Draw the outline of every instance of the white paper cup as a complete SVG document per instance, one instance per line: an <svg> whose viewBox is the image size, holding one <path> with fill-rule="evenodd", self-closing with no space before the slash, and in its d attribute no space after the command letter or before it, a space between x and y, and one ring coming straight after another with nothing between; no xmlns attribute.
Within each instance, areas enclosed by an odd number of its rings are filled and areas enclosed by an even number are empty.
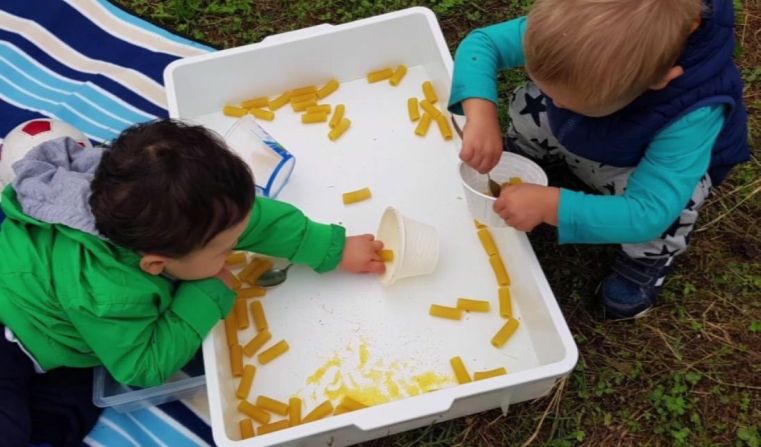
<svg viewBox="0 0 761 447"><path fill-rule="evenodd" d="M383 214L377 233L377 239L384 243L384 248L394 252L394 260L386 264L386 270L381 279L381 283L386 286L390 286L400 279L432 273L436 267L439 255L439 240L437 230L432 226L415 221L402 215L394 207L388 207Z"/></svg>
<svg viewBox="0 0 761 447"><path fill-rule="evenodd" d="M480 173L466 164L461 162L459 166L459 170L468 208L473 218L488 226L503 227L507 226L503 219L493 211L493 205L496 200L489 192L487 175ZM547 186L548 182L546 174L541 167L529 159L514 153L504 152L498 164L490 173L492 179L498 183L502 184L514 177L520 177L523 182Z"/></svg>

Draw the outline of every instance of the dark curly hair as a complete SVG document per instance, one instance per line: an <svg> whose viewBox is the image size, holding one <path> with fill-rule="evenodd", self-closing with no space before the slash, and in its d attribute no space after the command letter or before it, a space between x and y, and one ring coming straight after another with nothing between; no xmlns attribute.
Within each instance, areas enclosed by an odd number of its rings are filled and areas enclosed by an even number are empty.
<svg viewBox="0 0 761 447"><path fill-rule="evenodd" d="M242 221L252 208L255 193L253 177L247 165L231 151L217 134L203 127L166 119L136 125L124 131L104 153L92 182L92 192L89 202L95 218L97 230L112 242L140 252L160 254L173 257L181 257L205 245L218 234Z"/></svg>

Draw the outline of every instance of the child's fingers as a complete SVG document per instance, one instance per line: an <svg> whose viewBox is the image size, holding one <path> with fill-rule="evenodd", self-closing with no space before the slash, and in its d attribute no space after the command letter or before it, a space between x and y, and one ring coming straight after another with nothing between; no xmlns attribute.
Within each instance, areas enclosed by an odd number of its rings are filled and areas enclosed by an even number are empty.
<svg viewBox="0 0 761 447"><path fill-rule="evenodd" d="M371 244L373 252L377 253L378 252L382 250L384 246L383 242L378 240L374 240Z"/></svg>
<svg viewBox="0 0 761 447"><path fill-rule="evenodd" d="M367 268L367 272L371 273L380 274L384 273L386 268L385 263L381 261L370 261Z"/></svg>

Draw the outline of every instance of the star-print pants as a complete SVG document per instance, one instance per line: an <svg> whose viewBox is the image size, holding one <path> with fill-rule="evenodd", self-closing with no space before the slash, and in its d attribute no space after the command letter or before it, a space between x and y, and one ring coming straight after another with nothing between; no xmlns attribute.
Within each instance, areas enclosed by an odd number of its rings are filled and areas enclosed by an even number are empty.
<svg viewBox="0 0 761 447"><path fill-rule="evenodd" d="M526 86L517 88L513 93L509 107L511 123L506 136L506 148L530 157L543 164L565 162L577 177L595 191L608 195L621 195L625 190L629 176L635 169L630 167L614 167L577 156L564 148L553 135L548 120L545 103L545 97L532 82ZM623 244L622 249L631 258L669 258L666 265L670 264L674 256L681 254L688 246L691 232L696 222L700 206L711 193L712 185L710 177L706 174L696 187L690 201L675 222L656 240L638 244Z"/></svg>

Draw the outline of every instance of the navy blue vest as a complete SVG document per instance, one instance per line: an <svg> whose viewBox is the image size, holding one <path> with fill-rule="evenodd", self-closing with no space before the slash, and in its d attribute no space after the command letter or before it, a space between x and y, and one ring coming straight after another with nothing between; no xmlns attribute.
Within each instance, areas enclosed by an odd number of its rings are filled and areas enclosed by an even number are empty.
<svg viewBox="0 0 761 447"><path fill-rule="evenodd" d="M713 184L718 185L727 175L733 166L749 159L747 112L742 102L743 82L733 59L735 41L733 1L729 0L706 0L706 11L701 25L689 38L685 51L677 64L685 69L685 74L674 80L663 90L649 91L621 110L607 117L590 118L555 106L549 97L547 103L548 118L554 135L571 153L608 165L620 167L632 167L638 165L648 147L658 132L695 109L709 105L724 104L728 106L725 124L714 146L709 171Z"/></svg>

